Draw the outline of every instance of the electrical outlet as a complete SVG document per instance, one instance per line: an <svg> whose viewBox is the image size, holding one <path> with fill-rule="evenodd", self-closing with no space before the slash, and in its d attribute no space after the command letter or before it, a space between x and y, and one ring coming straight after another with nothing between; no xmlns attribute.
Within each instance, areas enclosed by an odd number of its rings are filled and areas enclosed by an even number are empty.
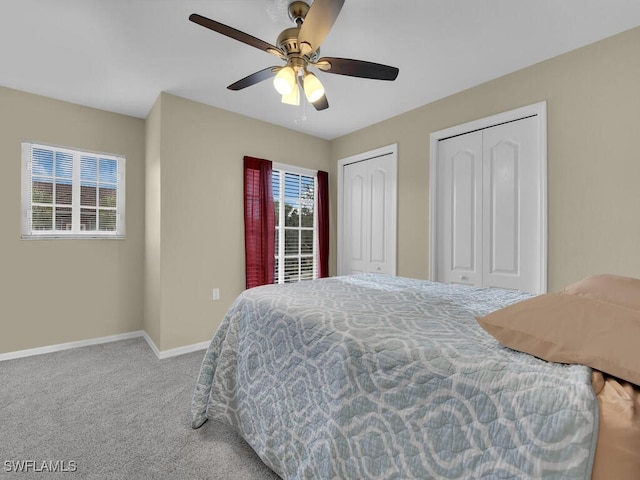
<svg viewBox="0 0 640 480"><path fill-rule="evenodd" d="M220 296L220 293L219 288L214 288L212 291L212 300L219 300Z"/></svg>

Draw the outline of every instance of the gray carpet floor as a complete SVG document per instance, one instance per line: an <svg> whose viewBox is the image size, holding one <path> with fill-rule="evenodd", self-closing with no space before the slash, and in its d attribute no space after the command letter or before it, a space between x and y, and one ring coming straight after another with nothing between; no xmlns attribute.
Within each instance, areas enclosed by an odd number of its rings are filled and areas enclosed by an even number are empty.
<svg viewBox="0 0 640 480"><path fill-rule="evenodd" d="M250 447L231 428L211 420L197 431L190 428L190 400L204 351L158 360L143 339L133 339L24 358L0 362L0 477L27 479L63 478L112 479L211 479L232 480L275 479L280 478L266 467ZM43 462L69 470L75 465L75 472L47 472ZM31 461L28 473L14 471L18 461Z"/></svg>

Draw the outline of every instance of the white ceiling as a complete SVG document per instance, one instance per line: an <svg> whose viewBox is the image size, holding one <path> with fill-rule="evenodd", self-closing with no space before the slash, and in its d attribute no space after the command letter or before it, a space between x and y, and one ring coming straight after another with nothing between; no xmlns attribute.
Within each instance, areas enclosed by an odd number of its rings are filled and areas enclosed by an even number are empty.
<svg viewBox="0 0 640 480"><path fill-rule="evenodd" d="M225 87L245 76L269 66L283 64L278 58L187 21L190 14L195 12L238 29L275 45L278 32L293 25L287 16L287 0L0 0L0 85L102 109L144 118L162 91L324 138L332 139L524 67L640 25L640 0L346 0L338 19L321 48L321 55L360 59L399 67L400 73L396 82L366 80L321 72L317 74L325 86L330 109L317 113L311 106L294 107L283 105L269 80L235 93Z"/></svg>

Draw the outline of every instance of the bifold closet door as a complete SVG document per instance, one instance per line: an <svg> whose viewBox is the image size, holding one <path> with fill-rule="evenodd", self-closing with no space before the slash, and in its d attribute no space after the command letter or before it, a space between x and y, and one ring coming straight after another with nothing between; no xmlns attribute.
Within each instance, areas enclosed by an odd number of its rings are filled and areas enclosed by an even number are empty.
<svg viewBox="0 0 640 480"><path fill-rule="evenodd" d="M343 169L343 180L342 249L343 273L348 274L371 272L383 273L395 275L393 257L395 253L395 243L392 238L395 233L395 226L392 220L394 204L392 197L395 193L395 171L390 154L345 165Z"/></svg>
<svg viewBox="0 0 640 480"><path fill-rule="evenodd" d="M526 118L442 140L438 143L437 186L437 280L449 283L458 283L478 286L506 288L534 292L538 290L541 258L540 251L541 234L539 225L541 202L540 156L535 119Z"/></svg>

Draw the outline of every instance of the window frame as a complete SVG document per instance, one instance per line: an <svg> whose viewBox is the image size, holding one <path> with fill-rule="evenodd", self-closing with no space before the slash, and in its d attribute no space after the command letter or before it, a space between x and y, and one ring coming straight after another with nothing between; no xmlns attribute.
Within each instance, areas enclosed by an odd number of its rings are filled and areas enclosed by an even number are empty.
<svg viewBox="0 0 640 480"><path fill-rule="evenodd" d="M21 239L30 240L61 239L126 239L125 224L125 197L126 185L125 181L126 159L121 155L47 144L39 142L22 142L21 186ZM72 155L72 202L70 206L72 210L72 230L34 230L32 221L33 201L33 149L41 149ZM107 160L113 160L117 162L116 188L116 230L98 230L82 231L80 222L81 200L80 190L81 192L80 158L89 156ZM102 210L109 210L114 207L102 207L96 205L96 219ZM53 198L52 207L56 209L56 202ZM51 178L55 182L57 176L53 173ZM100 181L96 180L98 189Z"/></svg>
<svg viewBox="0 0 640 480"><path fill-rule="evenodd" d="M299 273L297 282L310 280L319 278L319 268L318 219L317 215L318 211L318 187L317 170L307 168L272 162L272 172L277 170L280 174L280 195L284 197L284 188L283 186L285 174L291 174L304 176L313 178L314 183L313 214L313 253L309 256L300 253L300 241L298 244L298 251L297 258L301 260L303 257L307 258L312 257L312 274L311 278L301 278ZM283 234L285 225L283 202L277 202L281 207L274 214L280 216L276 222L276 240L274 259L274 284L294 283L296 282L286 282L284 276L278 275L285 270L285 260L292 257L285 257L284 253L285 235ZM294 228L302 229L303 227L300 225ZM279 200L274 197L274 204Z"/></svg>

